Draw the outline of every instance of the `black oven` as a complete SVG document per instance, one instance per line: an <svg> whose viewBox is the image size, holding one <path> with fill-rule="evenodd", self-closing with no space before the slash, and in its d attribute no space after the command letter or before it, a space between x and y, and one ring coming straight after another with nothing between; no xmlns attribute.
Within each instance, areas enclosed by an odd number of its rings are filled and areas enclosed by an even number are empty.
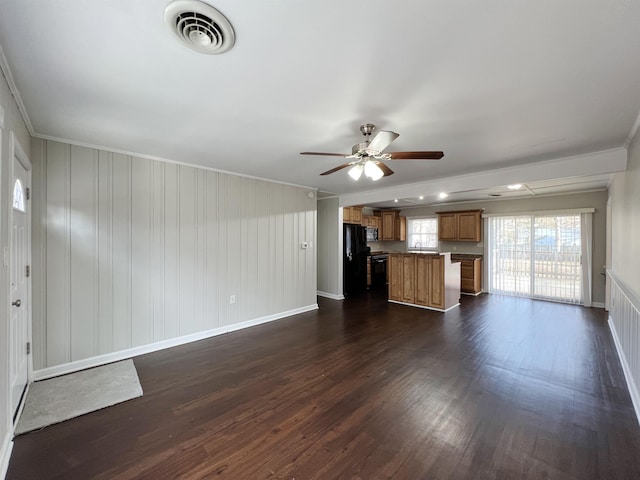
<svg viewBox="0 0 640 480"><path fill-rule="evenodd" d="M385 288L387 283L387 255L371 255L371 288Z"/></svg>

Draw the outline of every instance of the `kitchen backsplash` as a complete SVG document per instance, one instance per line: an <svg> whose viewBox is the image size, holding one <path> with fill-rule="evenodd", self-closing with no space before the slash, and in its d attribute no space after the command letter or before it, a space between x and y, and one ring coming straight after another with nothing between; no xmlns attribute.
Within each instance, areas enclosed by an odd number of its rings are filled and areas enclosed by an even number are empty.
<svg viewBox="0 0 640 480"><path fill-rule="evenodd" d="M448 252L462 254L484 254L484 247L482 242L477 243L473 242L440 242L440 252Z"/></svg>
<svg viewBox="0 0 640 480"><path fill-rule="evenodd" d="M377 242L368 242L367 244L371 249L372 252L377 251L406 252L406 242L398 241L379 241Z"/></svg>
<svg viewBox="0 0 640 480"><path fill-rule="evenodd" d="M482 255L484 252L483 243L463 242L439 242L439 252L447 252L463 254L478 254ZM368 242L367 244L373 252L378 251L405 252L407 251L407 247L406 242L379 241L377 242Z"/></svg>

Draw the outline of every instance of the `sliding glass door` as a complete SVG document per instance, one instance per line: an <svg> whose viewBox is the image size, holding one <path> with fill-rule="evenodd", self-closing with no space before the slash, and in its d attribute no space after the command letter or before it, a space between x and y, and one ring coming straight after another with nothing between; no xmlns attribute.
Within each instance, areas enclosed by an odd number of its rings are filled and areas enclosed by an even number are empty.
<svg viewBox="0 0 640 480"><path fill-rule="evenodd" d="M528 215L489 217L489 292L543 299L572 303L581 303L582 284L581 247L581 219L579 214L573 215Z"/></svg>

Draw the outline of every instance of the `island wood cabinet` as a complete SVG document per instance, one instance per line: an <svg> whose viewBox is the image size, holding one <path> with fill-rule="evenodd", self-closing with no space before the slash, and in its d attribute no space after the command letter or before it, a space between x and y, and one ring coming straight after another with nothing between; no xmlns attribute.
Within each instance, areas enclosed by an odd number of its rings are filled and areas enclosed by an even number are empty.
<svg viewBox="0 0 640 480"><path fill-rule="evenodd" d="M379 240L400 241L406 241L406 217L400 216L398 210L387 210L381 212L382 232L379 236Z"/></svg>
<svg viewBox="0 0 640 480"><path fill-rule="evenodd" d="M437 308L444 309L444 293L443 289L444 283L444 257L438 256L416 255L416 289L415 304Z"/></svg>
<svg viewBox="0 0 640 480"><path fill-rule="evenodd" d="M343 223L358 224L362 224L362 213L363 207L359 206L352 206L348 207L343 207Z"/></svg>
<svg viewBox="0 0 640 480"><path fill-rule="evenodd" d="M399 254L392 254L388 256L387 269L389 279L388 281L389 289L388 296L389 300L398 301L402 301L402 294L401 290L403 285L403 273L404 267L403 260L405 255Z"/></svg>
<svg viewBox="0 0 640 480"><path fill-rule="evenodd" d="M389 300L394 300L398 302L414 303L415 295L415 256L410 254L393 254L388 256L387 269L389 273Z"/></svg>
<svg viewBox="0 0 640 480"><path fill-rule="evenodd" d="M441 212L436 212L438 216L438 239L441 241L468 241L477 242L481 241L482 221L481 216L482 210L471 210L467 211Z"/></svg>
<svg viewBox="0 0 640 480"><path fill-rule="evenodd" d="M452 263L449 253L433 255L434 254L392 254L388 256L389 286L389 301L399 303L412 304L420 307L445 311L459 304L460 292L460 263Z"/></svg>

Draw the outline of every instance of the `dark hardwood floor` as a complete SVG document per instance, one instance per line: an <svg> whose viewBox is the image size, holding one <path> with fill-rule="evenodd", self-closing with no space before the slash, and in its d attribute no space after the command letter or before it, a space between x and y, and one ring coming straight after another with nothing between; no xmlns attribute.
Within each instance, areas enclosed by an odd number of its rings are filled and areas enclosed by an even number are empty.
<svg viewBox="0 0 640 480"><path fill-rule="evenodd" d="M640 479L640 432L603 310L506 297L485 295L464 298L462 306L445 314L394 304L365 296L342 302L319 298L320 310L234 333L134 358L145 396L16 438L8 479L166 478L291 479L576 479Z"/></svg>

